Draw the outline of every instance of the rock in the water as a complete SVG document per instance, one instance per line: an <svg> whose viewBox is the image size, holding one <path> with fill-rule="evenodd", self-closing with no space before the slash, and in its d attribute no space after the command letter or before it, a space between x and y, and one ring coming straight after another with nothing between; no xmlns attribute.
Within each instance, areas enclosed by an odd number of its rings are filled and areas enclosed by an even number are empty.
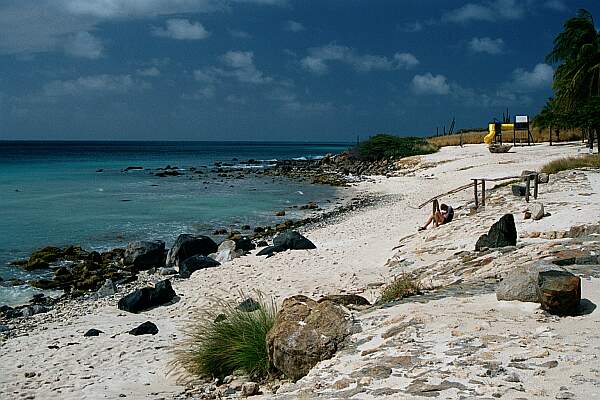
<svg viewBox="0 0 600 400"><path fill-rule="evenodd" d="M137 327L129 331L128 333L135 336L149 334L154 335L158 333L158 327L153 323L149 321L146 321Z"/></svg>
<svg viewBox="0 0 600 400"><path fill-rule="evenodd" d="M275 367L293 380L298 380L307 374L314 365L320 361L331 358L337 350L339 344L351 333L351 317L341 306L329 301L319 303L305 296L298 295L284 300L281 309L277 315L274 325L267 335L267 345L269 358Z"/></svg>
<svg viewBox="0 0 600 400"><path fill-rule="evenodd" d="M247 397L252 396L259 394L259 386L257 383L253 382L247 382L243 384L241 389L242 395Z"/></svg>
<svg viewBox="0 0 600 400"><path fill-rule="evenodd" d="M251 298L247 298L237 306L235 307L238 309L245 312L251 312L260 309L260 303Z"/></svg>
<svg viewBox="0 0 600 400"><path fill-rule="evenodd" d="M125 311L136 313L171 302L175 298L176 294L173 289L169 280L169 279L156 283L155 287L146 287L138 289L122 298L118 301L118 308Z"/></svg>
<svg viewBox="0 0 600 400"><path fill-rule="evenodd" d="M112 279L106 279L105 283L98 289L97 293L99 297L107 297L116 294L117 290L117 288L115 284Z"/></svg>
<svg viewBox="0 0 600 400"><path fill-rule="evenodd" d="M510 246L516 246L517 233L514 221L514 218L512 214L505 214L501 219L492 225L488 233L481 236L478 240L475 246L475 250L479 251L483 248L494 248Z"/></svg>
<svg viewBox="0 0 600 400"><path fill-rule="evenodd" d="M89 337L100 336L98 335L104 332L97 329L91 328L93 329L89 329L84 335L85 337Z"/></svg>
<svg viewBox="0 0 600 400"><path fill-rule="evenodd" d="M511 187L513 195L522 197L526 195L526 186L523 184L513 184Z"/></svg>
<svg viewBox="0 0 600 400"><path fill-rule="evenodd" d="M154 267L159 268L165 266L165 242L158 240L156 241L140 241L129 243L125 252L124 264L132 266L137 271L147 270Z"/></svg>
<svg viewBox="0 0 600 400"><path fill-rule="evenodd" d="M180 234L178 237L173 246L168 252L167 257L166 265L172 267L180 267L182 262L193 256L200 255L206 256L217 251L218 246L209 236L196 236L188 234Z"/></svg>
<svg viewBox="0 0 600 400"><path fill-rule="evenodd" d="M316 247L310 240L300 234L296 231L288 231L280 234L273 239L274 246L278 246L282 247L286 249L296 250L307 249L315 249Z"/></svg>
<svg viewBox="0 0 600 400"><path fill-rule="evenodd" d="M529 205L529 210L531 213L531 218L534 220L539 220L543 218L545 214L544 207L542 203L533 203Z"/></svg>
<svg viewBox="0 0 600 400"><path fill-rule="evenodd" d="M209 257L200 255L196 255L191 257L180 263L179 269L179 273L180 277L185 278L189 278L193 272L203 269L208 268L216 267L220 265L220 263Z"/></svg>
<svg viewBox="0 0 600 400"><path fill-rule="evenodd" d="M538 292L541 308L553 314L560 315L569 315L575 312L580 303L581 297L581 279L568 271L553 269L555 270L540 271L538 278Z"/></svg>
<svg viewBox="0 0 600 400"><path fill-rule="evenodd" d="M346 306L351 305L370 305L370 302L365 298L361 296L353 294L349 294L347 295L327 295L318 300L318 302L331 301L337 304Z"/></svg>

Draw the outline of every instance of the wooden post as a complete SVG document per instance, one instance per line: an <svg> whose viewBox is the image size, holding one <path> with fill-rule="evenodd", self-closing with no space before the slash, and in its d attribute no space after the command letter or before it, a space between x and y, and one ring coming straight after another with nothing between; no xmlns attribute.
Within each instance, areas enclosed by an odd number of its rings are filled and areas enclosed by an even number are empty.
<svg viewBox="0 0 600 400"><path fill-rule="evenodd" d="M534 177L534 199L538 200L537 199L538 195L538 186L539 180L537 172Z"/></svg>
<svg viewBox="0 0 600 400"><path fill-rule="evenodd" d="M526 199L526 202L529 202L530 190L530 175L527 175L526 178L526 191L525 195Z"/></svg>
<svg viewBox="0 0 600 400"><path fill-rule="evenodd" d="M483 178L481 181L482 188L481 186L481 204L484 208L485 206L485 202L486 198L485 191L485 181Z"/></svg>
<svg viewBox="0 0 600 400"><path fill-rule="evenodd" d="M552 146L552 125L550 125L549 130L549 145Z"/></svg>
<svg viewBox="0 0 600 400"><path fill-rule="evenodd" d="M473 179L474 185L474 194L475 204L475 208L478 208L479 203L478 198L478 191L477 187L478 181L477 179Z"/></svg>

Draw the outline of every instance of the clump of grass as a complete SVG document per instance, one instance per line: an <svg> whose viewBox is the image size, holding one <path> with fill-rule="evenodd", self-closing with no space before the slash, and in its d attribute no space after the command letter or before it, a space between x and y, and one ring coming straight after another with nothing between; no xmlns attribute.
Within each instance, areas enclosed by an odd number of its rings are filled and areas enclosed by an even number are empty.
<svg viewBox="0 0 600 400"><path fill-rule="evenodd" d="M402 137L385 134L378 134L365 141L358 144L351 150L351 154L358 159L372 161L380 160L386 158L399 158L417 155L429 154L438 151L438 147L430 143L424 138L412 137Z"/></svg>
<svg viewBox="0 0 600 400"><path fill-rule="evenodd" d="M541 172L551 174L553 174L561 171L579 168L600 168L600 157L599 153L594 155L588 155L576 157L569 157L556 160L550 162L542 167Z"/></svg>
<svg viewBox="0 0 600 400"><path fill-rule="evenodd" d="M263 295L257 294L257 301L260 306L257 310L250 312L240 310L235 303L219 301L217 307L212 306L202 311L186 330L187 338L179 344L175 352L175 358L174 365L182 367L190 374L203 377L222 378L239 371L253 378L264 378L273 367L269 361L266 343L266 335L273 325L276 317L277 309L273 300L266 301Z"/></svg>
<svg viewBox="0 0 600 400"><path fill-rule="evenodd" d="M394 279L392 282L383 289L378 303L382 304L398 300L415 295L420 294L421 292L421 286L418 280L414 277L408 274L402 274Z"/></svg>

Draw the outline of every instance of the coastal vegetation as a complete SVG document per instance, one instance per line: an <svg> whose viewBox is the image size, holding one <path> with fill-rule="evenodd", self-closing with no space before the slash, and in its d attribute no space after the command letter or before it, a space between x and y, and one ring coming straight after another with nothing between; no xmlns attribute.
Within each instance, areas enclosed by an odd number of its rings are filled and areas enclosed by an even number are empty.
<svg viewBox="0 0 600 400"><path fill-rule="evenodd" d="M600 168L600 155L596 154L594 155L588 155L576 157L568 157L552 161L548 163L543 167L542 166L541 172L545 173L552 174L562 171L580 168Z"/></svg>
<svg viewBox="0 0 600 400"><path fill-rule="evenodd" d="M439 147L454 146L460 145L461 141L461 134L454 134L443 136L431 137L427 139L429 143ZM557 137L556 133L553 137L553 141L560 142L581 140L582 136L581 131L576 128L573 129L565 129L561 131ZM483 143L483 138L488 132L487 130L483 132L478 130L476 131L463 132L462 137L462 144L479 144ZM534 143L541 143L549 140L549 127L538 128L534 127L531 131ZM508 142L512 141L512 134L507 137L506 141Z"/></svg>
<svg viewBox="0 0 600 400"><path fill-rule="evenodd" d="M569 19L565 22L563 31L555 38L553 50L546 56L546 61L557 66L554 75L553 86L554 96L548 100L541 112L534 119L534 125L539 128L558 129L579 129L588 137L588 145L593 149L594 133L600 141L600 33L596 29L592 14L586 10L580 9L575 17Z"/></svg>
<svg viewBox="0 0 600 400"><path fill-rule="evenodd" d="M266 340L267 334L272 327L277 313L277 309L273 300L267 300L259 293L251 309L230 302L220 301L218 307L212 307L203 311L190 326L187 339L181 343L175 352L176 356L175 364L184 368L193 375L223 378L237 371L242 372L254 378L262 378L267 376L272 367L267 353Z"/></svg>
<svg viewBox="0 0 600 400"><path fill-rule="evenodd" d="M416 155L421 155L430 154L439 150L438 146L428 142L426 139L417 137L402 137L386 134L378 134L371 137L367 140L360 143L351 149L351 155L358 159L368 161L375 161L387 158L401 158Z"/></svg>

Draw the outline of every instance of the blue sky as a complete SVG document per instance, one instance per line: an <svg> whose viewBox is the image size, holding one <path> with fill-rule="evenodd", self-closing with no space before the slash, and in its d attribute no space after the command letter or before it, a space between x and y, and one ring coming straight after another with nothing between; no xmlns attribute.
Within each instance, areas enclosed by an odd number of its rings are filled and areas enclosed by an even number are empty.
<svg viewBox="0 0 600 400"><path fill-rule="evenodd" d="M456 116L457 127L482 127L509 107L512 114L535 114L551 94L552 67L543 61L563 23L579 8L586 8L600 20L600 2L591 0L240 0L0 0L0 139L167 140L249 140L350 141L380 132L408 135L429 135Z"/></svg>

